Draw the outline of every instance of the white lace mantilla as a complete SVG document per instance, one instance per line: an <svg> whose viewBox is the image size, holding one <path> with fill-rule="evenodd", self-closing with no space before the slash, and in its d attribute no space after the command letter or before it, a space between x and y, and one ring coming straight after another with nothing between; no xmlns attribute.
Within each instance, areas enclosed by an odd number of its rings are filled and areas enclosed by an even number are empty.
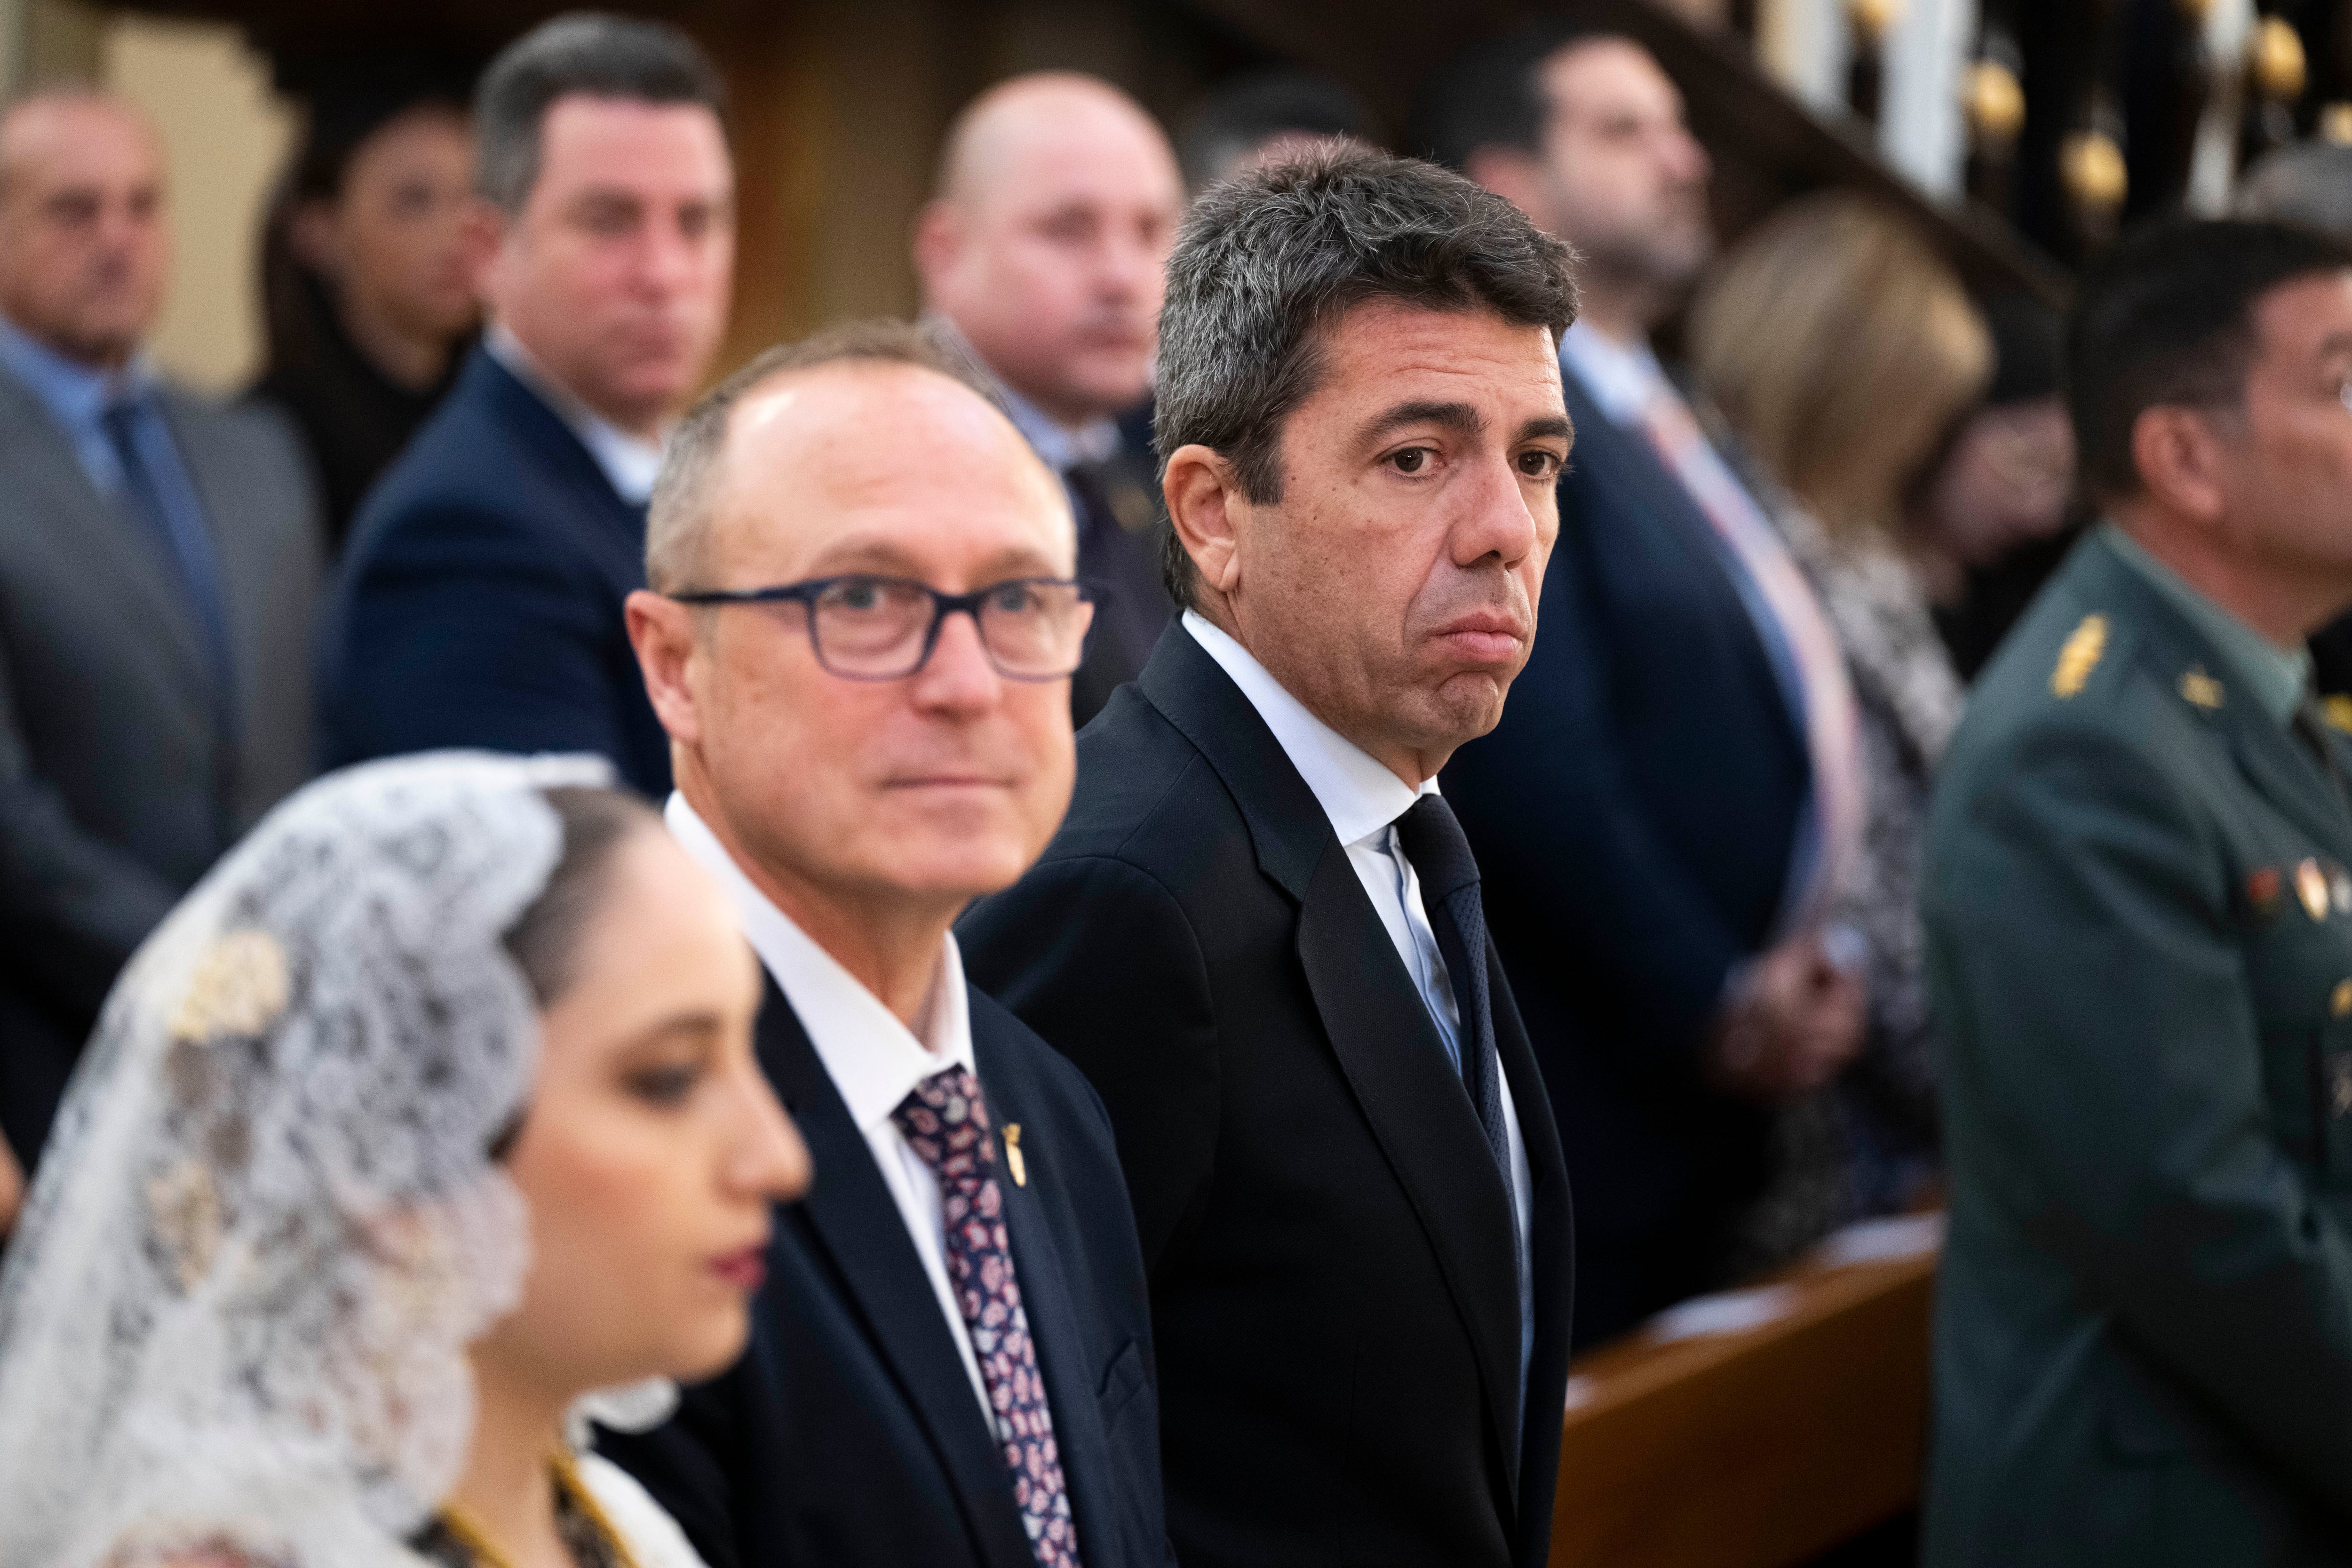
<svg viewBox="0 0 2352 1568"><path fill-rule="evenodd" d="M460 1473L473 1418L465 1345L517 1300L526 1262L528 1220L519 1194L487 1152L525 1102L539 1044L534 1003L501 938L543 887L562 851L562 825L541 790L610 780L597 760L443 753L355 768L310 786L275 811L184 900L126 969L76 1076L0 1284L0 1564L9 1568L135 1568L215 1547L233 1560L295 1568L364 1568L416 1562L403 1546ZM646 1564L681 1563L658 1526L637 1521Z"/></svg>

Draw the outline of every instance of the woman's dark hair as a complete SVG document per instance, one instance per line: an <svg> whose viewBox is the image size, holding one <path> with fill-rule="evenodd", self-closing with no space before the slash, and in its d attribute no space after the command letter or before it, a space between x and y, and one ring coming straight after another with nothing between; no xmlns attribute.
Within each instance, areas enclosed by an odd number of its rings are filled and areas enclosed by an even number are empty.
<svg viewBox="0 0 2352 1568"><path fill-rule="evenodd" d="M643 801L614 789L569 786L547 789L543 795L562 822L562 852L541 893L505 934L505 947L522 971L539 1005L544 1008L559 998L572 982L581 937L601 897L614 851L635 833L660 827L660 817Z"/></svg>
<svg viewBox="0 0 2352 1568"><path fill-rule="evenodd" d="M328 357L322 341L328 305L322 286L296 254L292 233L297 214L308 202L339 199L351 164L360 149L386 126L417 110L438 110L461 118L467 114L473 71L461 62L435 57L401 55L382 60L334 60L307 65L279 86L305 97L309 106L305 132L272 198L264 221L260 261L263 314L269 370L278 372L315 370Z"/></svg>

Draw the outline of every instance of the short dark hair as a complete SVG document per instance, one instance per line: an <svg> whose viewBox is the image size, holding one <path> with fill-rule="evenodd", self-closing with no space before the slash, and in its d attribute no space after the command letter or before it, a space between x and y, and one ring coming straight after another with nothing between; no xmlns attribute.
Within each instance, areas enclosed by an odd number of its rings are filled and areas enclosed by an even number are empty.
<svg viewBox="0 0 2352 1568"><path fill-rule="evenodd" d="M2222 406L2237 402L2258 346L2252 315L2257 301L2274 289L2309 275L2352 268L2352 250L2336 239L2290 225L2252 220L2169 220L2128 237L2086 276L2068 328L2066 392L2085 487L2094 500L2112 500L2137 494L2142 486L2133 453L2133 432L2140 413L2160 405Z"/></svg>
<svg viewBox="0 0 2352 1568"><path fill-rule="evenodd" d="M1157 373L1156 443L1161 457L1186 444L1202 444L1227 458L1244 494L1263 503L1280 500L1282 423L1320 380L1324 333L1354 306L1382 298L1441 310L1492 310L1514 324L1546 327L1557 340L1574 319L1577 304L1568 247L1542 233L1511 203L1426 162L1336 142L1304 157L1241 174L1207 190L1188 213L1170 260ZM1180 605L1194 603L1191 560L1171 529L1162 559L1168 587Z"/></svg>
<svg viewBox="0 0 2352 1568"><path fill-rule="evenodd" d="M573 12L551 19L509 46L485 69L474 100L474 121L478 142L476 185L478 195L509 214L521 211L541 172L544 117L557 100L571 94L635 100L660 105L699 105L725 122L725 96L721 80L703 51L681 31L667 24L591 12Z"/></svg>
<svg viewBox="0 0 2352 1568"><path fill-rule="evenodd" d="M775 376L845 361L899 363L930 371L961 383L1003 411L1003 402L994 384L963 348L929 323L874 318L841 323L795 342L768 349L721 381L691 407L671 433L649 506L646 554L647 585L658 594L685 590L699 572L710 504L710 487L736 405L754 390Z"/></svg>
<svg viewBox="0 0 2352 1568"><path fill-rule="evenodd" d="M1538 149L1550 110L1537 78L1543 62L1571 45L1626 36L1615 29L1587 21L1545 18L1466 47L1433 71L1418 93L1408 125L1407 151L1458 171L1465 169L1473 153L1493 145L1530 153Z"/></svg>
<svg viewBox="0 0 2352 1568"><path fill-rule="evenodd" d="M1335 81L1303 71L1276 69L1248 73L1219 85L1190 115L1177 142L1178 157L1189 185L1196 191L1216 181L1235 163L1276 136L1286 134L1366 139L1370 117L1357 96Z"/></svg>

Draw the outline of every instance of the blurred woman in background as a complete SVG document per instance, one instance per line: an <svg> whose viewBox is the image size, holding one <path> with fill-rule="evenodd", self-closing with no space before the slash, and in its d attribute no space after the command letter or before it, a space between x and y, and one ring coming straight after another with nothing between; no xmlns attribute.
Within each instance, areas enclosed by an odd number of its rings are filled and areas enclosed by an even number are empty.
<svg viewBox="0 0 2352 1568"><path fill-rule="evenodd" d="M1752 232L1725 259L1694 306L1688 338L1700 386L1760 472L1757 487L1814 584L1844 652L1856 699L1869 805L1862 852L1831 910L1832 930L1864 980L1868 1000L1864 1046L1851 1068L1821 1095L1788 1109L1778 1141L1779 1172L1748 1226L1749 1264L1780 1260L1848 1219L1905 1208L1927 1194L1937 1172L1936 1057L1921 967L1922 936L1916 905L1931 776L1961 707L1961 691L1934 624L1904 520L1903 498L1958 415L1979 398L1991 369L1987 331L1956 276L1905 222L1869 201L1838 193L1795 202Z"/></svg>
<svg viewBox="0 0 2352 1568"><path fill-rule="evenodd" d="M1906 505L1906 533L1939 629L1960 679L1971 682L2079 536L2082 524L2074 508L2074 447L2060 384L2061 322L2055 310L2031 296L2008 292L1981 301L1995 353L1995 369L1984 396L1955 423L1936 456L1916 481Z"/></svg>
<svg viewBox="0 0 2352 1568"><path fill-rule="evenodd" d="M263 247L263 284L268 360L253 393L280 403L308 438L322 480L331 550L339 549L363 496L452 384L478 319L461 242L470 194L472 149L460 79L446 69L395 65L342 80L331 71L311 87L310 128L267 221Z"/></svg>
<svg viewBox="0 0 2352 1568"><path fill-rule="evenodd" d="M67 1568L474 1568L526 1563L696 1568L684 1535L631 1479L584 1448L588 1420L648 1426L667 1414L677 1379L710 1376L740 1353L775 1202L805 1190L809 1160L751 1054L761 978L722 898L640 801L604 787L601 762L433 752L335 773L275 810L179 907L127 968L78 1073L0 1280L0 1563Z"/></svg>

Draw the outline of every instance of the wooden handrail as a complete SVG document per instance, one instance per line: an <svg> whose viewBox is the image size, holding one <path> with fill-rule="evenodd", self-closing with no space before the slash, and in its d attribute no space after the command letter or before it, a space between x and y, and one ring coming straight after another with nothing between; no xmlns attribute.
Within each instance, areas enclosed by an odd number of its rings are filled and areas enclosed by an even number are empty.
<svg viewBox="0 0 2352 1568"><path fill-rule="evenodd" d="M1749 1328L1694 1338L1661 1339L1657 1323L1580 1357L1572 1367L1549 1562L1553 1568L1781 1568L1806 1561L1916 1504L1922 1478L1928 1398L1928 1326L1936 1257L1930 1253L1838 1266L1817 1257L1762 1280L1773 1315Z"/></svg>

